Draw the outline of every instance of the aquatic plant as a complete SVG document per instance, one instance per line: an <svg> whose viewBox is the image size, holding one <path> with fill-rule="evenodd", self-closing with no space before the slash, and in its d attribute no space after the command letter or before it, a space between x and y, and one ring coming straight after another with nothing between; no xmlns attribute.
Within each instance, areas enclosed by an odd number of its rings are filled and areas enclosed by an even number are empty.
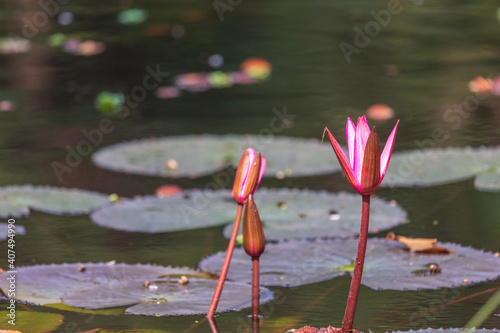
<svg viewBox="0 0 500 333"><path fill-rule="evenodd" d="M266 159L260 153L256 153L254 149L248 148L243 154L238 166L233 187L232 196L238 205L236 217L234 223L234 228L230 240L224 263L222 269L207 316L209 318L213 317L217 307L229 267L236 240L239 228L244 204L246 204L249 196L255 192L265 171L266 165Z"/></svg>
<svg viewBox="0 0 500 333"><path fill-rule="evenodd" d="M349 159L346 156L337 141L326 127L325 130L328 134L332 146L346 177L350 184L358 193L362 195L362 212L361 223L357 254L344 318L342 325L342 333L349 333L352 329L361 281L366 250L369 221L370 205L370 197L376 190L384 178L390 159L395 140L396 133L399 121L396 124L386 143L383 151L381 153L380 142L374 126L371 131L365 116L358 118L356 126L348 117L346 128L346 134Z"/></svg>
<svg viewBox="0 0 500 333"><path fill-rule="evenodd" d="M248 198L243 217L243 246L246 253L252 258L252 302L251 311L252 317L258 317L259 315L259 267L259 259L265 249L265 238L262 223L258 211L257 206L251 193Z"/></svg>

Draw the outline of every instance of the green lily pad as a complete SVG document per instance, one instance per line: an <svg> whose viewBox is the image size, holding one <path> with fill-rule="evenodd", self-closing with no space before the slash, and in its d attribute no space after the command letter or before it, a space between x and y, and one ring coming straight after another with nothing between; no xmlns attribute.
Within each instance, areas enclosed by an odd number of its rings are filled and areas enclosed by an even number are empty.
<svg viewBox="0 0 500 333"><path fill-rule="evenodd" d="M21 311L19 306L16 306L15 321L15 326L13 325L10 329L20 331L24 333L41 333L50 332L60 326L63 322L64 317L61 314L45 313L30 311ZM3 324L4 328L11 325L6 322L10 320L8 314L10 313L6 311L0 311L0 317L4 320Z"/></svg>
<svg viewBox="0 0 500 333"><path fill-rule="evenodd" d="M92 210L109 202L108 196L95 192L78 189L62 188L46 186L40 186L26 185L18 186L14 186L0 187L0 197L4 198L4 202L8 202L5 207L12 210L14 206L20 207L14 211L14 216L8 215L12 217L20 217L15 215L22 213L26 217L28 207L43 212L60 215L74 215L85 214Z"/></svg>
<svg viewBox="0 0 500 333"><path fill-rule="evenodd" d="M216 280L190 278L188 285L180 285L177 278L151 280L150 288L146 288L138 281L115 281L89 289L70 292L63 296L63 302L73 306L94 309L122 306L130 306L126 309L125 314L158 316L173 315L189 315L207 313L217 282ZM218 307L218 312L235 311L250 307L251 286L245 283L231 282L225 281L224 288ZM272 300L273 294L269 289L261 288L260 301L264 303Z"/></svg>
<svg viewBox="0 0 500 333"><path fill-rule="evenodd" d="M135 174L168 177L197 177L209 174L222 169L230 165L236 167L243 152L246 148L251 147L260 152L267 158L266 176L304 176L330 173L338 171L340 167L329 144L320 142L316 140L284 137L263 138L259 136L241 135L192 135L139 140L121 143L102 149L92 155L92 160L97 166L111 170Z"/></svg>
<svg viewBox="0 0 500 333"><path fill-rule="evenodd" d="M263 222L266 240L278 240L295 238L318 237L346 237L359 234L361 215L361 196L357 194L343 193L330 193L322 191L279 189L258 189L255 195L255 200L258 206L260 216ZM406 221L406 212L394 202L390 202L374 197L371 201L370 224L370 231L375 232L386 229L392 228ZM226 226L223 231L225 237L230 238L234 226L232 222Z"/></svg>
<svg viewBox="0 0 500 333"><path fill-rule="evenodd" d="M119 264L93 263L74 263L72 264L61 264L26 266L17 268L17 282L16 299L39 305L43 305L61 302L61 298L68 292L75 290L83 290L109 283L116 280L121 281L140 281L141 285L144 281L155 279L159 276L180 275L200 275L200 273L186 268L178 268L155 266L139 264L135 265ZM0 289L4 290L8 290L7 272L0 275Z"/></svg>
<svg viewBox="0 0 500 333"><path fill-rule="evenodd" d="M467 147L463 148L427 149L396 153L393 154L388 170L381 186L392 187L421 187L438 185L468 179L480 174L497 170L500 166L500 147L480 147L476 148Z"/></svg>
<svg viewBox="0 0 500 333"><path fill-rule="evenodd" d="M7 223L2 223L4 222L0 223L0 241L6 240L8 238L9 232L8 234L9 228L9 224ZM16 231L15 232L14 235L16 236L20 235L24 235L27 233L26 232L25 228L21 225L19 225L15 224L15 228L11 229Z"/></svg>
<svg viewBox="0 0 500 333"><path fill-rule="evenodd" d="M2 199L4 200L0 199L0 218L23 218L28 216L29 214L29 209L27 206L17 205L8 201L7 198Z"/></svg>
<svg viewBox="0 0 500 333"><path fill-rule="evenodd" d="M203 278L207 275L191 269L144 265L111 264L99 263L42 265L18 267L16 276L17 280L16 299L37 304L47 304L63 302L67 305L89 309L96 309L129 306L125 311L126 314L152 315L188 315L205 313L208 309L217 281ZM250 306L251 285L235 282L226 282L223 294L219 304L219 312L242 309ZM265 303L273 298L273 292L263 287L261 293L261 302ZM3 273L0 277L0 288L4 291L8 289L7 273ZM183 275L189 277L189 282L182 285L178 283L179 277Z"/></svg>
<svg viewBox="0 0 500 333"><path fill-rule="evenodd" d="M377 290L387 289L402 290L435 289L446 287L453 287L474 283L498 278L500 274L500 259L492 254L471 248L449 243L440 244L455 253L446 255L412 254L397 242L376 238L368 239L367 251L361 284ZM260 260L261 284L268 286L282 286L289 287L303 285L331 279L346 274L351 274L358 243L356 239L337 239L333 240L318 240L314 241L300 240L268 244ZM233 281L250 282L251 261L243 249L235 249L227 278ZM199 264L199 269L215 274L219 273L226 253L218 253L202 260ZM438 265L442 272L435 274L427 273L430 264Z"/></svg>
<svg viewBox="0 0 500 333"><path fill-rule="evenodd" d="M281 189L277 190L261 188L255 196L263 222L267 240L303 237L345 237L359 233L361 199L359 195L344 193L334 194L318 191ZM99 225L120 230L153 233L193 229L221 225L234 220L237 207L231 196L231 190L192 190L166 197L157 197L147 196L129 200L103 207L91 213L90 219ZM373 197L371 209L372 232L393 227L404 222L406 218L405 212L393 202L388 202ZM234 224L230 223L224 230L224 235L229 238Z"/></svg>
<svg viewBox="0 0 500 333"><path fill-rule="evenodd" d="M231 196L231 192L227 190L210 191L212 190L192 190L184 193L180 193L165 197L159 197L147 196L129 200L103 207L91 213L90 219L99 225L119 230L152 233L166 232L208 227L224 224L234 219L237 207Z"/></svg>
<svg viewBox="0 0 500 333"><path fill-rule="evenodd" d="M493 191L495 192L500 191L500 169L499 171L493 172L486 172L478 174L475 179L474 184L475 188L481 191Z"/></svg>

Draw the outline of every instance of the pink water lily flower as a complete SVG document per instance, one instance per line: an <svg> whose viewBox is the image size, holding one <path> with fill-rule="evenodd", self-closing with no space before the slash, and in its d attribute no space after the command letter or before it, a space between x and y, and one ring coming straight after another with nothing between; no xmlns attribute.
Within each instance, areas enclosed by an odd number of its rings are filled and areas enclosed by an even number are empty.
<svg viewBox="0 0 500 333"><path fill-rule="evenodd" d="M346 128L347 145L349 158L347 158L339 144L327 128L324 128L328 134L331 144L347 179L353 188L362 195L368 195L373 194L383 180L388 167L394 144L399 120L397 122L388 139L382 152L380 152L380 142L375 127L371 131L365 116L358 118L357 125L355 125L350 118L348 118Z"/></svg>
<svg viewBox="0 0 500 333"><path fill-rule="evenodd" d="M232 196L235 201L239 204L246 204L249 195L255 192L264 174L266 167L266 158L259 153L257 154L253 148L248 148L243 154L240 160L237 170L233 187Z"/></svg>

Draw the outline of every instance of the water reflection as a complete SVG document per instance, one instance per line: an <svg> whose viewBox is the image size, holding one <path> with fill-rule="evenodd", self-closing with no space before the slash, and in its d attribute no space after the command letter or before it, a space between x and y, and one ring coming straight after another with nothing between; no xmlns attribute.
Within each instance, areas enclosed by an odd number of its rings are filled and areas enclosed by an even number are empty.
<svg viewBox="0 0 500 333"><path fill-rule="evenodd" d="M251 329L250 333L259 333L260 331L260 317L258 316L252 316L251 319ZM216 322L215 318L211 317L212 318L207 318L212 333L220 333L219 329Z"/></svg>

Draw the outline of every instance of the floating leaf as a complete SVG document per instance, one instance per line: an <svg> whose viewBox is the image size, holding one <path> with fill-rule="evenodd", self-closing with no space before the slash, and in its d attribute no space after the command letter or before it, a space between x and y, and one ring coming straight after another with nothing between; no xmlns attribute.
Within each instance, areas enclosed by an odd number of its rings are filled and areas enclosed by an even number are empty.
<svg viewBox="0 0 500 333"><path fill-rule="evenodd" d="M99 193L77 189L62 188L46 186L40 186L25 185L21 186L14 186L0 187L0 197L6 198L10 204L22 207L29 207L36 210L48 213L61 215L66 214L75 215L87 213L92 210L109 202L108 196Z"/></svg>
<svg viewBox="0 0 500 333"><path fill-rule="evenodd" d="M207 312L217 280L204 279L205 275L197 271L185 268L162 267L162 266L92 263L76 264L44 265L17 267L17 282L16 299L38 304L64 303L71 306L94 309L124 306L131 306L124 312L130 314L153 315L184 315L199 314ZM250 285L236 282L226 282L223 295L219 304L220 312L250 307ZM270 290L263 288L261 294L261 303L272 300L273 295ZM8 290L8 281L5 276L0 276L0 287L3 291ZM184 275L189 278L189 283L185 284L178 283L179 277Z"/></svg>
<svg viewBox="0 0 500 333"><path fill-rule="evenodd" d="M302 176L329 173L341 170L329 144L310 139L305 139L282 137L274 137L264 140L260 137L247 135L188 135L183 136L146 139L121 143L105 148L93 154L92 159L97 166L107 169L135 174L169 177L196 177L212 173L229 165L236 166L244 150L248 147L252 147L266 156L268 162L266 170L266 176Z"/></svg>
<svg viewBox="0 0 500 333"><path fill-rule="evenodd" d="M75 290L84 290L114 281L140 281L141 285L144 281L155 279L159 276L176 275L189 275L198 274L194 271L189 269L144 265L139 264L135 265L122 264L90 263L75 263L71 264L61 264L26 266L17 268L17 283L19 287L16 291L16 299L36 304L44 305L54 303L60 303L63 295L68 292ZM0 288L3 290L8 290L7 273L0 274Z"/></svg>
<svg viewBox="0 0 500 333"><path fill-rule="evenodd" d="M19 306L15 312L15 328L19 331L25 333L38 333L51 332L63 323L63 316L59 314L37 312L31 311L20 311ZM9 320L9 312L5 311L0 311L0 315L3 320L5 320L5 326L7 326L6 322ZM16 331L4 331L0 330L0 332L18 332Z"/></svg>
<svg viewBox="0 0 500 333"><path fill-rule="evenodd" d="M63 302L73 306L93 309L123 306L131 306L126 309L126 314L159 316L157 315L190 315L206 313L210 304L217 281L204 279L191 278L187 285L180 285L177 278L173 279L162 279L151 281L152 284L147 289L138 281L131 282L115 281L88 290L69 292L63 298ZM222 312L250 307L250 285L245 283L231 282L225 281L224 286L224 294L219 301L218 312ZM260 297L262 303L270 301L273 297L270 290L262 288Z"/></svg>
<svg viewBox="0 0 500 333"><path fill-rule="evenodd" d="M277 190L260 188L255 197L264 226L266 239L271 240L301 237L343 237L357 234L359 230L360 212L360 195L344 193L334 194L317 191L281 189ZM146 196L103 207L93 212L90 216L93 221L99 225L120 230L153 233L192 229L221 225L235 219L236 205L229 190L191 190L184 193L174 194L168 197L158 197ZM405 221L406 215L402 209L393 203L374 198L372 202L371 220L372 232L393 227ZM232 228L232 223L224 229L224 235L229 238ZM332 221L332 211L336 212Z"/></svg>
<svg viewBox="0 0 500 333"><path fill-rule="evenodd" d="M359 234L361 215L361 199L359 195L347 193L330 193L322 191L279 189L263 189L259 188L255 195L255 199L264 225L264 232L267 240L274 240L311 237L345 237ZM376 232L393 227L405 222L406 214L403 209L393 202L388 202L375 197L371 201L370 226L372 232ZM228 224L223 231L225 237L230 238L234 224Z"/></svg>
<svg viewBox="0 0 500 333"><path fill-rule="evenodd" d="M0 218L20 218L27 217L29 214L29 209L27 206L17 205L7 200L7 198L2 199L4 200L0 200Z"/></svg>
<svg viewBox="0 0 500 333"><path fill-rule="evenodd" d="M408 248L410 252L424 252L428 253L432 251L437 248L435 245L439 239L433 238L435 239L421 238L409 238L404 236L396 235L392 232L389 232L384 239L389 240L395 240L400 243L404 245Z"/></svg>
<svg viewBox="0 0 500 333"><path fill-rule="evenodd" d="M500 167L500 147L480 147L476 148L466 147L464 148L427 149L396 153L392 155L390 164L382 185L388 187L413 187L430 186L448 183L467 179L486 172L491 172Z"/></svg>
<svg viewBox="0 0 500 333"><path fill-rule="evenodd" d="M441 244L455 253L444 255L434 255L411 253L398 243L372 237L368 242L362 284L373 289L417 290L422 289L435 289L443 287L452 287L494 279L500 276L500 259L492 254L450 243ZM318 240L314 241L298 240L266 245L266 250L260 259L261 284L269 286L295 286L319 282L350 273L352 264L356 255L358 241L355 239ZM228 274L228 279L235 281L250 282L248 272L251 268L251 261L242 249L235 249L232 262ZM218 253L202 260L199 264L200 269L216 274L220 272L225 253ZM442 270L437 274L425 274L431 264L437 265Z"/></svg>
<svg viewBox="0 0 500 333"><path fill-rule="evenodd" d="M476 176L474 183L475 188L481 191L500 191L500 170L496 170L498 171L493 171L481 173Z"/></svg>
<svg viewBox="0 0 500 333"><path fill-rule="evenodd" d="M2 223L4 222L0 223L0 241L6 240L8 238L9 232L8 234L9 228L9 224L7 223ZM15 230L14 236L22 235L26 234L26 231L24 227L20 225L14 224L16 228L12 228L10 229Z"/></svg>
<svg viewBox="0 0 500 333"><path fill-rule="evenodd" d="M237 207L231 196L231 192L227 190L212 191L208 190L202 191L192 190L185 193L179 193L166 197L147 196L137 198L133 200L126 200L112 205L106 206L93 212L90 216L92 220L99 225L119 230L140 232L155 233L208 227L223 224L234 219Z"/></svg>

